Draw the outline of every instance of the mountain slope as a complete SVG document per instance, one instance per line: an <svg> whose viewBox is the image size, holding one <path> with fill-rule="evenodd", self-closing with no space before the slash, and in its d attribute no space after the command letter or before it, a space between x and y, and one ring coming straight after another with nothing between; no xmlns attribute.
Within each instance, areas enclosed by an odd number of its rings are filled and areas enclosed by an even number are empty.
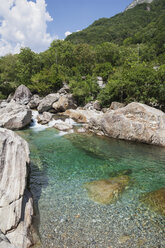
<svg viewBox="0 0 165 248"><path fill-rule="evenodd" d="M142 33L144 36L144 29L146 28L145 32L148 32L147 26L152 24L152 28L151 32L156 28L157 28L156 24L160 16L160 15L164 15L165 7L165 0L154 0L151 4L145 3L141 4L122 13L118 14L111 18L102 18L96 21L91 25L87 28L79 32L70 35L65 39L69 41L76 44L81 43L87 43L92 45L99 44L106 41L113 42L118 44L122 44L125 39L133 36L137 33Z"/></svg>
<svg viewBox="0 0 165 248"><path fill-rule="evenodd" d="M138 5L144 3L150 3L154 0L135 0L125 9L127 10L133 8Z"/></svg>

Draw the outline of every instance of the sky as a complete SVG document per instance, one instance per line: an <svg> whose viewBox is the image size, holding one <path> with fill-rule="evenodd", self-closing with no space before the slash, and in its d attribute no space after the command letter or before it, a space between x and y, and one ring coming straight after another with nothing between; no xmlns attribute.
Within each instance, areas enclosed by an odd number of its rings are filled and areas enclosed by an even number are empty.
<svg viewBox="0 0 165 248"><path fill-rule="evenodd" d="M3 56L9 53L18 53L21 47L30 47L33 51L38 52L46 50L54 39L65 39L66 36L73 32L79 31L87 27L96 20L103 17L111 17L118 13L122 12L132 1L130 0L63 0L0 0L0 56Z"/></svg>

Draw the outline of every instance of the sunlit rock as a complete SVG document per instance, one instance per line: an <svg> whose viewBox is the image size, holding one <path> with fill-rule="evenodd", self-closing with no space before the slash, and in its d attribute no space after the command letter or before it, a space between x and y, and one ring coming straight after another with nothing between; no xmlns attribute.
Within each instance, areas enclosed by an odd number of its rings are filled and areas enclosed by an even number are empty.
<svg viewBox="0 0 165 248"><path fill-rule="evenodd" d="M30 235L30 228L32 223L33 209L33 203L32 198L30 193L27 189L27 179L29 171L29 150L27 142L13 132L9 130L0 128L0 158L1 156L0 165L0 229L10 242L18 248L26 248L31 247L32 243Z"/></svg>
<svg viewBox="0 0 165 248"><path fill-rule="evenodd" d="M52 105L53 108L56 113L61 112L63 112L67 110L68 109L75 109L77 106L74 101L73 96L70 94L71 95L67 94L69 95L61 96L59 99L59 100Z"/></svg>
<svg viewBox="0 0 165 248"><path fill-rule="evenodd" d="M28 104L31 98L32 94L28 88L24 85L20 85L16 90L13 97L12 98L12 99L21 104Z"/></svg>
<svg viewBox="0 0 165 248"><path fill-rule="evenodd" d="M94 116L90 119L89 124L89 129L96 133L99 131L101 131L107 136L120 139L135 141L156 145L165 146L165 114L161 111L141 103L134 102L129 104L125 107L114 110L109 111L104 114L98 118Z"/></svg>
<svg viewBox="0 0 165 248"><path fill-rule="evenodd" d="M37 109L38 109L39 113L41 113L51 110L52 108L53 103L59 100L60 96L60 94L58 93L53 93L51 94L50 94L43 98L39 105Z"/></svg>
<svg viewBox="0 0 165 248"><path fill-rule="evenodd" d="M12 101L5 106L7 107L1 108L0 109L0 127L2 127L14 130L21 129L25 127L30 124L32 116L32 113L30 109L24 105L19 104L13 101Z"/></svg>

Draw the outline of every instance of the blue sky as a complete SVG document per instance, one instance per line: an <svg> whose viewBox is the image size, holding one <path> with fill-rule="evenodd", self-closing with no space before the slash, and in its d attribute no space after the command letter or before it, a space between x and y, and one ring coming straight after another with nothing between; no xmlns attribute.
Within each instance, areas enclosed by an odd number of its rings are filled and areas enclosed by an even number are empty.
<svg viewBox="0 0 165 248"><path fill-rule="evenodd" d="M48 31L52 34L56 34L61 39L65 37L65 32L67 31L74 32L78 30L82 30L91 24L96 20L102 17L111 17L116 14L123 11L132 1L128 0L122 1L124 0L53 0L46 0L47 5L47 9L49 13L53 18L53 22L48 24Z"/></svg>
<svg viewBox="0 0 165 248"><path fill-rule="evenodd" d="M131 2L131 0L57 0L0 0L0 56L3 56L9 53L19 53L21 47L28 47L36 52L40 52L46 50L54 39L65 39L65 32L76 32L77 30L81 30L87 27L96 20L103 17L111 17L118 13L122 12Z"/></svg>

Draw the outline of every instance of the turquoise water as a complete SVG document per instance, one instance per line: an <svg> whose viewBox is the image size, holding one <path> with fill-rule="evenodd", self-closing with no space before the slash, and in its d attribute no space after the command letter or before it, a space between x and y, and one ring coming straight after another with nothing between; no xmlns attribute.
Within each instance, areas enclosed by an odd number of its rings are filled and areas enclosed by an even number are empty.
<svg viewBox="0 0 165 248"><path fill-rule="evenodd" d="M31 182L31 189L40 215L39 232L43 248L51 247L58 248L68 247L69 248L84 248L88 247L103 248L120 248L124 247L157 248L165 248L165 218L158 213L154 212L141 202L139 199L143 194L160 188L165 186L165 148L99 137L94 135L76 134L69 134L62 136L54 129L48 129L38 132L32 129L17 132L27 140L30 146L32 163ZM131 180L128 188L122 194L116 202L110 205L101 205L94 202L88 198L88 195L83 185L87 182L98 179L104 179L123 174L129 175Z"/></svg>

